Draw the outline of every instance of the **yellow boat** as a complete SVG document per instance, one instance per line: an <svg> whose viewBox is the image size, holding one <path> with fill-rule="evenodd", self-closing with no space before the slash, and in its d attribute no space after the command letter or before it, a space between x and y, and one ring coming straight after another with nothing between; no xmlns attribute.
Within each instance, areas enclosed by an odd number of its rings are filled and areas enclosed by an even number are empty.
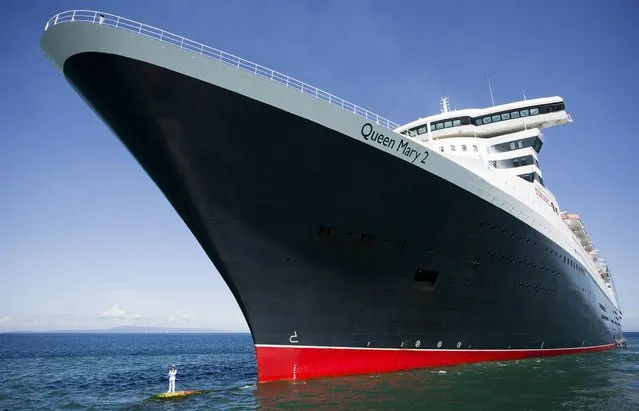
<svg viewBox="0 0 639 411"><path fill-rule="evenodd" d="M179 398L196 394L203 392L204 391L198 390L186 390L184 391L179 391L168 393L160 393L155 395L154 398L163 399L170 399Z"/></svg>

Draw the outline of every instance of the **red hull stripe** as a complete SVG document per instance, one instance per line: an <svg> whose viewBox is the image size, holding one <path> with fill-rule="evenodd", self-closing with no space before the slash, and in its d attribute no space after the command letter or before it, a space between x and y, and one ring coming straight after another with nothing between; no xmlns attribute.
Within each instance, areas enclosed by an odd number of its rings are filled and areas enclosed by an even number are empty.
<svg viewBox="0 0 639 411"><path fill-rule="evenodd" d="M258 373L258 383L280 380L301 380L322 377L329 377L358 374L379 373L486 361L509 360L611 350L615 348L615 343L606 345L572 348L546 349L479 350L405 349L378 349L356 348L256 345L256 350Z"/></svg>

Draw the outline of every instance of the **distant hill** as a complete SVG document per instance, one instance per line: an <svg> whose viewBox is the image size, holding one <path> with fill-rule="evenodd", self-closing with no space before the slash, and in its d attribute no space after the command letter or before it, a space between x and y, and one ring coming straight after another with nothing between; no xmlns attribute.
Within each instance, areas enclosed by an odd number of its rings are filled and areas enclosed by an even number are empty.
<svg viewBox="0 0 639 411"><path fill-rule="evenodd" d="M162 327L140 326L120 326L106 329L86 329L64 330L28 331L30 330L6 332L9 333L72 333L84 334L88 333L97 334L149 334L171 333L173 334L194 333L248 333L248 331L233 331L212 329L194 328L182 328Z"/></svg>

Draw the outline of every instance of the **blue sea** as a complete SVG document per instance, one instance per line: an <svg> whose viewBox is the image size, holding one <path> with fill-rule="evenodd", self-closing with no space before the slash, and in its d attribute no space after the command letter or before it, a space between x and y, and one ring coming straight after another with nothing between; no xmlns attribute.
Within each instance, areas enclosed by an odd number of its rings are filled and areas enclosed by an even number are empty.
<svg viewBox="0 0 639 411"><path fill-rule="evenodd" d="M483 363L406 372L293 382L279 382L257 385L254 348L249 334L0 334L0 410L26 410L49 409L80 410L86 409L169 410L321 409L338 410L369 409L493 410L639 410L639 333L627 333L628 348L602 353L508 362ZM177 390L191 389L204 390L201 394L176 400L153 400L152 395L168 390L167 369L173 362L178 366Z"/></svg>

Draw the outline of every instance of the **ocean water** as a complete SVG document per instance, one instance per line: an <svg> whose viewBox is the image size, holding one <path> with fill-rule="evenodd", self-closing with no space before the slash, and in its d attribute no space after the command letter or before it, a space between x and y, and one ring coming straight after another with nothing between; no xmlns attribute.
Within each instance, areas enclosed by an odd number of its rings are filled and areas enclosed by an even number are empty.
<svg viewBox="0 0 639 411"><path fill-rule="evenodd" d="M0 334L0 410L80 409L175 410L222 409L293 409L368 410L372 409L487 410L639 410L639 333L627 333L628 348L602 353L508 362L485 363L405 372L292 382L279 382L256 385L255 355L250 334ZM191 389L206 390L202 394L176 400L158 400L150 397L167 389L167 369L172 362L178 365L176 390Z"/></svg>

